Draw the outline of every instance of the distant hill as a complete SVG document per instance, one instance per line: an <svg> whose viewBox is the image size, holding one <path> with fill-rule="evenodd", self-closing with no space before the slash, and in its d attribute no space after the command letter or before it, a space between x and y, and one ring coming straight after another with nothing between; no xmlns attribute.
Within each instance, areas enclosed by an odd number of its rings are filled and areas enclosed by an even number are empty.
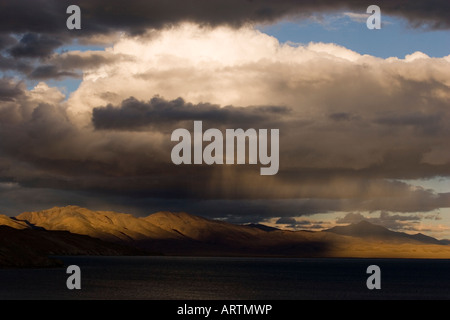
<svg viewBox="0 0 450 320"><path fill-rule="evenodd" d="M395 232L388 229L382 226L376 225L364 220L358 223L345 226L337 226L330 229L324 230L324 232L331 232L336 234L359 237L361 238L383 240L391 242L407 242L410 240L416 241L417 243L428 244L445 244L440 241L432 237L428 236L418 233L413 235L400 232Z"/></svg>
<svg viewBox="0 0 450 320"><path fill-rule="evenodd" d="M37 226L42 227L48 230L64 230L74 233L87 235L105 240L112 241L124 240L125 241L154 238L158 239L173 238L173 232L168 232L141 218L137 218L132 215L106 211L93 211L83 208L75 206L68 206L61 208L57 207L47 210L32 212L25 212L16 217L17 220L28 223L33 226Z"/></svg>
<svg viewBox="0 0 450 320"><path fill-rule="evenodd" d="M352 225L332 228L322 232L298 231L287 231L256 224L250 225L237 225L221 221L212 220L182 212L160 212L139 218L129 214L106 211L95 211L75 206L58 207L47 210L23 213L14 219L1 218L0 223L15 225L19 228L43 228L54 231L63 230L129 246L152 252L160 252L167 255L218 256L259 256L282 257L368 257L403 258L450 258L450 247L433 238L421 234L413 235L391 231L383 227L364 222Z"/></svg>
<svg viewBox="0 0 450 320"><path fill-rule="evenodd" d="M0 267L49 267L63 265L60 261L48 257L50 255L108 255L112 256L131 255L143 255L142 251L122 245L107 242L84 235L75 234L65 231L55 231L37 230L29 228L20 228L16 229L5 225L0 225Z"/></svg>

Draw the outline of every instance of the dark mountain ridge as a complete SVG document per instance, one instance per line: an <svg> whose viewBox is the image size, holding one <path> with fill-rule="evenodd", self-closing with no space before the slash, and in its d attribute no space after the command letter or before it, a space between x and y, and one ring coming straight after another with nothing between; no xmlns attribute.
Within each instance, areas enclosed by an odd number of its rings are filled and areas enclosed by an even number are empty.
<svg viewBox="0 0 450 320"><path fill-rule="evenodd" d="M142 255L146 253L133 247L120 244L107 242L84 235L74 234L67 231L51 231L39 229L16 229L8 226L0 225L0 267L7 268L34 267L48 267L63 266L60 261L48 256L79 255L96 255L113 256Z"/></svg>

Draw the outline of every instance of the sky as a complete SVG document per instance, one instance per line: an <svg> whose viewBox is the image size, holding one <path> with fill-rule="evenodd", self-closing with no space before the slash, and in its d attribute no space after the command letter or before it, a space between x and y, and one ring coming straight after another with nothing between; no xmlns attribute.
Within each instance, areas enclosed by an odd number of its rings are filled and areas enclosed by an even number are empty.
<svg viewBox="0 0 450 320"><path fill-rule="evenodd" d="M364 219L398 231L429 234L438 238L450 238L450 33L449 4L445 1L415 1L414 6L403 1L380 1L382 29L368 30L366 8L351 1L322 1L320 5L304 1L205 1L109 1L107 7L100 1L10 0L1 3L0 19L0 213L13 216L24 211L47 209L54 206L77 205L96 210L113 210L142 216L159 211L181 211L236 223L263 223L281 228L317 230ZM280 129L280 170L275 176L260 176L259 165L174 165L171 161L171 133L178 128L193 130L193 120L202 120L204 128L233 129ZM81 9L81 30L68 30L66 7L76 3Z"/></svg>

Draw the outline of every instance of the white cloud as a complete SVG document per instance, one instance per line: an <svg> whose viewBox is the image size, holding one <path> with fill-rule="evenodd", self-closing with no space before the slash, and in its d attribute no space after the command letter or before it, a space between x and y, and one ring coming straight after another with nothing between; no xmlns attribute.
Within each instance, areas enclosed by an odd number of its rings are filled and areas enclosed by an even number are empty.
<svg viewBox="0 0 450 320"><path fill-rule="evenodd" d="M123 36L112 48L107 49L109 55L126 56L130 59L119 59L115 62L100 66L86 74L80 87L69 99L69 111L76 114L85 112L89 114L92 108L110 103L116 104L131 96L144 100L158 94L169 100L181 97L192 103L208 102L223 105L284 105L309 113L323 113L330 109L361 110L366 90L378 91L382 90L391 95L403 95L400 81L435 81L450 85L450 71L448 57L441 59L432 59L420 52L413 53L404 59L382 59L358 53L335 44L313 43L303 46L282 45L274 38L247 26L237 30L225 27L211 29L188 24L148 33L146 37L132 38ZM450 96L448 90L436 90L443 101ZM384 99L381 93L380 109L392 108ZM336 96L335 100L338 105L330 106L330 95ZM340 93L356 99L347 100ZM85 113L85 122L90 119Z"/></svg>
<svg viewBox="0 0 450 320"><path fill-rule="evenodd" d="M370 15L366 13L345 12L344 12L343 14L344 16L349 18L353 21L360 23L365 23Z"/></svg>
<svg viewBox="0 0 450 320"><path fill-rule="evenodd" d="M110 53L131 58L119 60L113 64L104 65L86 74L78 91L73 94L69 101L69 110L74 113L89 112L94 107L110 103L116 103L130 96L143 100L157 94L171 100L181 96L189 102L197 103L205 101L222 105L261 105L272 104L291 105L297 103L303 94L295 92L299 85L303 86L312 81L319 83L330 77L326 74L328 65L335 61L337 65L356 61L363 57L355 52L334 44L314 43L304 46L281 45L277 39L248 27L237 30L225 27L212 29L199 27L191 24L186 24L159 32L150 32L146 37L136 38L124 37L111 48L106 50Z"/></svg>
<svg viewBox="0 0 450 320"><path fill-rule="evenodd" d="M438 151L450 149L450 133L446 128L450 122L450 114L447 107L450 100L450 62L447 58L431 58L419 51L402 58L384 59L358 53L335 44L313 43L303 46L280 44L276 39L248 26L237 30L226 27L209 28L188 24L149 33L144 37L133 38L123 36L107 53L127 57L90 70L77 90L68 101L68 112L81 126L90 125L93 108L110 104L117 105L131 96L146 102L156 94L170 101L181 96L185 101L196 104L206 102L223 106L230 105L239 106L266 105L285 106L291 109L296 121L303 123L296 132L285 133L294 141L301 142L300 148L310 151L295 163L300 166L336 167L360 169L379 164L400 145L414 157L420 154L420 162L430 164L443 164L448 162L448 152Z"/></svg>

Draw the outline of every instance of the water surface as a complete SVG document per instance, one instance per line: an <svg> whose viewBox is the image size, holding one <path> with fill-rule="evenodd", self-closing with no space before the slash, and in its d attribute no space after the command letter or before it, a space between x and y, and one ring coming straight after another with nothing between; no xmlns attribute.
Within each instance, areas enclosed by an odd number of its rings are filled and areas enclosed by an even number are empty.
<svg viewBox="0 0 450 320"><path fill-rule="evenodd" d="M0 270L0 299L145 299L170 300L175 299L228 300L233 299L272 300L323 299L450 299L450 260L378 259L307 259L261 258L130 257L60 257L67 265L76 264L82 269L82 290L69 291L66 286L67 273L64 268L44 269ZM366 286L367 275L366 268L373 263L381 268L381 290L368 290Z"/></svg>

